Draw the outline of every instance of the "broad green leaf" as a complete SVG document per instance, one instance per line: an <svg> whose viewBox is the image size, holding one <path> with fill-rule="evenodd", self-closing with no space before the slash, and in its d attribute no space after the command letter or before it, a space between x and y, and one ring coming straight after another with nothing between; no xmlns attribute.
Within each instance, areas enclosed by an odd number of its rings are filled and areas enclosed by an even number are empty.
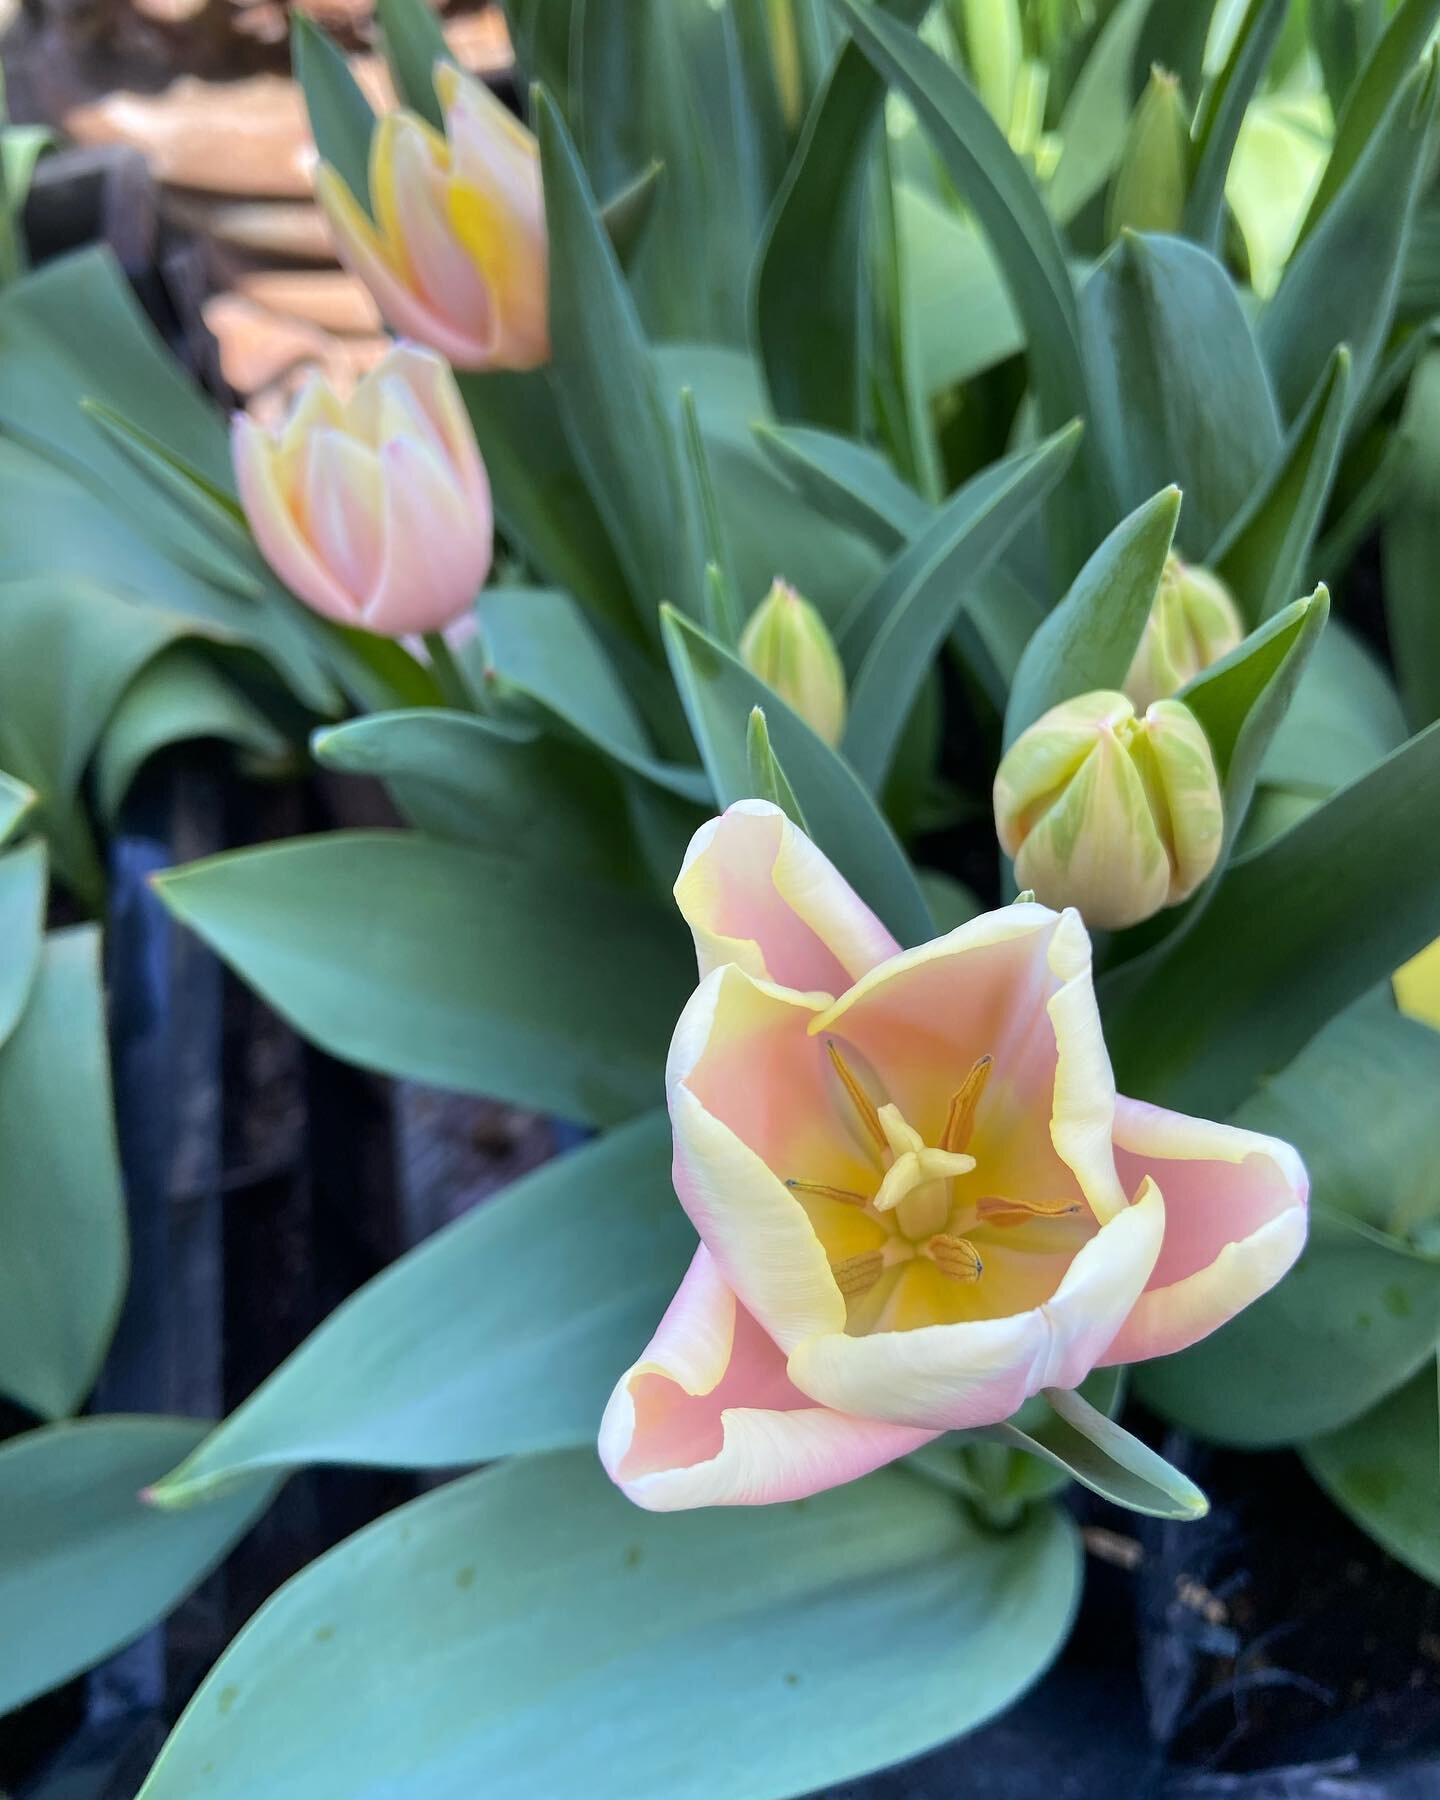
<svg viewBox="0 0 1440 1800"><path fill-rule="evenodd" d="M143 1503L140 1492L200 1438L205 1426L183 1419L117 1415L48 1426L11 1439L0 1448L0 1609L7 1626L0 1643L0 1714L8 1711L101 1660L149 1627L195 1587L261 1513L273 1490L269 1483L250 1483L214 1504L175 1518Z"/></svg>
<svg viewBox="0 0 1440 1800"><path fill-rule="evenodd" d="M369 148L375 120L370 104L357 84L342 53L309 16L302 12L291 16L291 57L294 74L304 96L312 135L320 161L330 164L366 210L371 206L368 168Z"/></svg>
<svg viewBox="0 0 1440 1800"><path fill-rule="evenodd" d="M1184 1474L1073 1390L1047 1390L1044 1395L1051 1415L1030 1431L1010 1422L992 1429L995 1440L1040 1458L1116 1504L1134 1512L1167 1519L1194 1520L1208 1512L1208 1500Z"/></svg>
<svg viewBox="0 0 1440 1800"><path fill-rule="evenodd" d="M401 104L425 119L434 129L443 130L443 116L433 84L433 72L437 61L452 61L435 12L422 0L377 0L376 11L386 61Z"/></svg>
<svg viewBox="0 0 1440 1800"><path fill-rule="evenodd" d="M49 934L24 1013L0 1052L0 1243L0 1390L42 1417L53 1418L75 1410L93 1385L118 1315L127 1276L127 1228L112 1114L97 930L83 926Z"/></svg>
<svg viewBox="0 0 1440 1800"><path fill-rule="evenodd" d="M754 337L760 347L770 399L780 420L804 422L856 436L865 424L865 307L864 242L875 135L884 115L885 87L863 48L847 38L806 118L803 133L776 199L757 260L753 295ZM881 0L908 24L918 24L929 0Z"/></svg>
<svg viewBox="0 0 1440 1800"><path fill-rule="evenodd" d="M751 711L747 729L747 754L752 794L778 807L803 831L808 832L808 824L771 746L764 709L756 705Z"/></svg>
<svg viewBox="0 0 1440 1800"><path fill-rule="evenodd" d="M1140 54L1143 34L1156 0L1120 0L1106 18L1067 100L1057 131L1063 150L1047 193L1051 211L1062 224L1067 224L1104 188L1123 148L1133 105L1149 67Z"/></svg>
<svg viewBox="0 0 1440 1800"><path fill-rule="evenodd" d="M751 795L747 739L749 715L757 705L765 712L769 733L815 841L904 944L920 944L933 936L933 926L912 870L891 829L847 763L809 728L789 707L733 655L671 609L664 614L664 637L674 675L718 803L723 807Z"/></svg>
<svg viewBox="0 0 1440 1800"><path fill-rule="evenodd" d="M664 163L655 158L602 205L601 218L620 265L628 272L636 256L653 216L663 186Z"/></svg>
<svg viewBox="0 0 1440 1800"><path fill-rule="evenodd" d="M649 1107L661 1091L665 1046L693 979L688 943L673 911L625 889L528 867L514 857L400 831L339 832L216 857L164 875L156 884L165 902L300 1031L351 1063L438 1085L488 1095L594 1124L611 1123Z"/></svg>
<svg viewBox="0 0 1440 1800"><path fill-rule="evenodd" d="M962 610L983 600L986 590L973 587L1065 476L1082 436L1078 422L988 471L938 511L932 523L905 550L865 602L865 610L842 644L846 651L870 634L852 686L843 750L862 780L878 792L889 774L910 711L936 655Z"/></svg>
<svg viewBox="0 0 1440 1800"><path fill-rule="evenodd" d="M699 611L701 567L690 488L682 465L677 437L636 313L564 123L544 90L536 90L535 110L545 188L551 274L552 382L567 435L627 577L633 603L646 633L657 633L656 608L666 601Z"/></svg>
<svg viewBox="0 0 1440 1800"><path fill-rule="evenodd" d="M1301 417L1296 421L1265 482L1229 526L1206 558L1232 590L1244 615L1257 622L1269 618L1295 597L1295 590L1303 585L1310 552L1331 491L1340 458L1350 390L1350 354L1344 345L1337 347Z"/></svg>
<svg viewBox="0 0 1440 1800"><path fill-rule="evenodd" d="M1346 1428L1306 1444L1301 1451L1307 1466L1334 1502L1387 1551L1430 1582L1440 1584L1440 1429L1437 1425L1437 1368L1427 1362L1404 1387Z"/></svg>
<svg viewBox="0 0 1440 1800"><path fill-rule="evenodd" d="M248 552L252 543L243 511L232 490L218 485L147 431L100 400L86 399L82 401L82 408L157 487L178 501L194 518L201 529L216 536L231 548ZM237 564L231 574L241 582L247 577L243 565Z"/></svg>
<svg viewBox="0 0 1440 1800"><path fill-rule="evenodd" d="M1408 75L1425 50L1440 17L1440 0L1400 0L1382 36L1378 39L1340 109L1330 155L1313 196L1300 232L1300 242L1309 236L1340 193L1402 89Z"/></svg>
<svg viewBox="0 0 1440 1800"><path fill-rule="evenodd" d="M1349 344L1354 358L1353 392L1365 392L1390 330L1419 185L1427 167L1440 88L1433 61L1413 72L1338 193L1287 265L1279 287L1259 318L1259 336L1283 416L1291 420L1302 409L1338 344Z"/></svg>
<svg viewBox="0 0 1440 1800"><path fill-rule="evenodd" d="M693 391L688 387L681 390L679 398L686 462L698 504L703 550L706 566L704 622L710 633L729 645L738 641L745 611L739 596L727 536L721 520L708 455Z"/></svg>
<svg viewBox="0 0 1440 1800"><path fill-rule="evenodd" d="M455 1467L515 1454L592 1444L612 1385L643 1349L684 1274L696 1240L671 1188L669 1121L662 1109L587 1143L515 1182L391 1266L342 1304L230 1417L214 1429L154 1490L158 1505L190 1508L258 1472L277 1474L311 1462L426 1469Z"/></svg>
<svg viewBox="0 0 1440 1800"><path fill-rule="evenodd" d="M1375 655L1345 624L1332 616L1316 643L1310 660L1285 715L1264 754L1260 783L1310 792L1320 798L1360 776L1405 741L1407 730L1392 680Z"/></svg>
<svg viewBox="0 0 1440 1800"><path fill-rule="evenodd" d="M1164 573L1181 508L1181 492L1172 485L1135 510L1108 535L1082 569L1064 600L1047 616L1028 643L1016 672L1005 717L1006 744L1051 708L1081 693L1123 686Z"/></svg>
<svg viewBox="0 0 1440 1800"><path fill-rule="evenodd" d="M149 758L167 747L204 739L223 740L264 761L272 763L284 757L292 747L282 733L213 662L186 644L165 649L138 673L112 709L97 749L95 772L96 797L101 813L113 826L132 781Z"/></svg>
<svg viewBox="0 0 1440 1800"><path fill-rule="evenodd" d="M1283 1068L1321 1027L1440 934L1440 724L1419 734L1277 838L1230 868L1191 930L1170 940L1120 1001L1105 996L1106 1033L1122 1091L1208 1116L1223 1116L1246 1099L1259 1081Z"/></svg>
<svg viewBox="0 0 1440 1800"><path fill-rule="evenodd" d="M1440 1258L1415 1253L1410 1244L1440 1213L1440 1119L1432 1102L1440 1079L1440 1034L1397 1013L1388 994L1380 992L1331 1022L1284 1072L1266 1082L1236 1116L1236 1123L1292 1142L1304 1158L1312 1180L1311 1234L1299 1264L1278 1286L1213 1335L1180 1354L1137 1368L1134 1377L1145 1403L1188 1430L1228 1442L1257 1446L1289 1443L1335 1429L1366 1412L1431 1358L1440 1330Z"/></svg>
<svg viewBox="0 0 1440 1800"><path fill-rule="evenodd" d="M523 1460L455 1482L387 1516L304 1570L264 1607L202 1685L142 1789L142 1800L212 1799L373 1800L407 1791L431 1800L519 1800L584 1793L591 1800L783 1800L917 1753L988 1718L1038 1676L1063 1641L1078 1593L1079 1559L1073 1526L1054 1508L1036 1509L1012 1534L985 1535L950 1496L906 1471L887 1471L800 1504L646 1515L613 1490L589 1452Z"/></svg>
<svg viewBox="0 0 1440 1800"><path fill-rule="evenodd" d="M906 295L905 329L913 342L920 388L927 397L942 394L1024 351L1026 336L991 249L970 216L950 209L916 186L900 181L894 197L901 276Z"/></svg>
<svg viewBox="0 0 1440 1800"><path fill-rule="evenodd" d="M1289 8L1289 0L1248 0L1222 67L1217 71L1202 101L1194 127L1194 169L1185 214L1185 233L1214 252L1219 250L1224 221L1226 183L1240 130L1249 106L1265 74Z"/></svg>
<svg viewBox="0 0 1440 1800"><path fill-rule="evenodd" d="M1171 482L1181 487L1185 504L1179 532L1181 548L1199 561L1268 476L1282 445L1279 419L1262 361L1237 293L1224 269L1202 248L1178 238L1126 233L1100 263L1081 291L1081 317L1093 391L1092 427L1122 510L1131 511Z"/></svg>
<svg viewBox="0 0 1440 1800"><path fill-rule="evenodd" d="M31 786L0 771L0 846L9 843L29 817L38 802L38 796Z"/></svg>
<svg viewBox="0 0 1440 1800"><path fill-rule="evenodd" d="M764 425L756 429L757 441L779 470L827 516L867 538L880 552L893 553L928 522L933 509L900 479L880 455L850 440L810 429Z"/></svg>
<svg viewBox="0 0 1440 1800"><path fill-rule="evenodd" d="M1416 729L1440 718L1440 616L1435 577L1440 565L1440 352L1426 355L1410 388L1400 429L1410 451L1404 483L1383 529L1384 593L1387 621L1399 686L1410 722Z"/></svg>
<svg viewBox="0 0 1440 1800"><path fill-rule="evenodd" d="M0 1048L7 1041L23 1013L41 963L48 884L48 863L43 839L0 853ZM4 1146L0 1146L0 1189L5 1181Z"/></svg>

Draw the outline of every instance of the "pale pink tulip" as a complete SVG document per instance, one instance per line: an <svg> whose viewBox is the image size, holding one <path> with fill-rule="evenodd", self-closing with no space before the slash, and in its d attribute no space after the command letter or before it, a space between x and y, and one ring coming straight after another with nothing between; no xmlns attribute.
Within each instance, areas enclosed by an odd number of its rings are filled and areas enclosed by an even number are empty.
<svg viewBox="0 0 1440 1800"><path fill-rule="evenodd" d="M488 575L494 545L490 485L452 375L440 357L418 348L397 345L357 386L348 402L340 401L321 377L313 377L279 430L268 430L246 415L236 416L231 449L242 504L260 550L281 581L317 612L340 623L395 637L440 630L467 613Z"/></svg>
<svg viewBox="0 0 1440 1800"><path fill-rule="evenodd" d="M702 1240L688 1274L641 1360L618 1382L600 1430L600 1456L613 1479L637 1503L653 1510L792 1499L847 1481L950 1431L997 1423L1043 1388L1073 1388L1096 1367L1176 1351L1206 1335L1274 1285L1305 1241L1308 1177L1287 1143L1117 1097L1092 989L1089 940L1078 914L1020 903L983 916L920 948L903 952L813 844L770 804L746 800L703 828L693 841L675 892L696 939L702 981L676 1027L667 1070L677 1192Z"/></svg>

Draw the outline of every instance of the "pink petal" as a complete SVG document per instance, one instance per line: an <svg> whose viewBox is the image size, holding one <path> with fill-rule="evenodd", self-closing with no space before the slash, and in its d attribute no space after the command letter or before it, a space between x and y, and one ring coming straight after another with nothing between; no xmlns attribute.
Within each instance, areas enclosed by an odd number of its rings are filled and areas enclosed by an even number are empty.
<svg viewBox="0 0 1440 1800"><path fill-rule="evenodd" d="M243 414L234 419L231 438L232 460L242 506L263 558L284 585L321 615L343 624L354 625L359 621L359 605L331 574L303 534L291 508L290 498L281 490L276 469L276 446L260 426Z"/></svg>
<svg viewBox="0 0 1440 1800"><path fill-rule="evenodd" d="M1165 1196L1167 1225L1160 1255L1144 1294L1102 1361L1108 1364L1130 1362L1178 1351L1206 1336L1272 1287L1294 1263L1304 1245L1307 1226L1308 1177L1299 1155L1286 1143L1232 1126L1197 1119L1122 1097L1117 1102L1115 1137L1116 1168L1127 1189L1152 1176Z"/></svg>
<svg viewBox="0 0 1440 1800"><path fill-rule="evenodd" d="M493 547L493 522L487 495L484 510L473 514L447 466L419 439L396 438L381 449L385 553L376 587L366 606L363 623L372 630L395 637L443 629L472 606L489 571Z"/></svg>
<svg viewBox="0 0 1440 1800"><path fill-rule="evenodd" d="M723 816L702 827L690 844L675 890L677 904L694 934L701 976L724 963L735 963L751 974L799 990L836 994L899 950L895 940L804 833L768 802L747 799L730 807Z"/></svg>
<svg viewBox="0 0 1440 1800"><path fill-rule="evenodd" d="M635 1503L656 1512L719 1504L757 1504L797 1499L854 1479L929 1442L935 1433L846 1416L812 1404L788 1379L783 1355L735 1298L702 1245L642 1359L619 1381L606 1410L599 1434L599 1455L610 1476Z"/></svg>

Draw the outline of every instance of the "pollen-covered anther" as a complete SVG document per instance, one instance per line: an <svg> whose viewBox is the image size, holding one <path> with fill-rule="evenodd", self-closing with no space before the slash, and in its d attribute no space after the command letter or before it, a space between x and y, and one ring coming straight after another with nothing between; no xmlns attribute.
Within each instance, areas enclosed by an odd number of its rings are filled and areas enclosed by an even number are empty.
<svg viewBox="0 0 1440 1800"><path fill-rule="evenodd" d="M978 1281L983 1273L983 1262L974 1244L968 1239L947 1233L932 1238L927 1246L928 1254L942 1274L955 1281L966 1282Z"/></svg>
<svg viewBox="0 0 1440 1800"><path fill-rule="evenodd" d="M986 1223L1001 1226L1018 1225L1034 1219L1056 1219L1080 1215L1083 1204L1076 1200L1061 1199L1041 1200L1026 1200L996 1195L982 1197L975 1202L977 1217Z"/></svg>
<svg viewBox="0 0 1440 1800"><path fill-rule="evenodd" d="M833 1067L876 1148L884 1151L887 1147L886 1133L882 1127L878 1109L844 1059L835 1041L828 1038L826 1048Z"/></svg>
<svg viewBox="0 0 1440 1800"><path fill-rule="evenodd" d="M868 1292L880 1278L884 1265L884 1257L878 1249L840 1260L832 1265L832 1273L843 1299L857 1298Z"/></svg>
<svg viewBox="0 0 1440 1800"><path fill-rule="evenodd" d="M967 1149L972 1135L978 1107L993 1068L993 1058L987 1054L978 1058L951 1099L946 1123L940 1146L947 1151L963 1151Z"/></svg>
<svg viewBox="0 0 1440 1800"><path fill-rule="evenodd" d="M786 1187L794 1193L824 1198L850 1206L863 1207L869 1204L869 1196L862 1193L826 1184L787 1178Z"/></svg>

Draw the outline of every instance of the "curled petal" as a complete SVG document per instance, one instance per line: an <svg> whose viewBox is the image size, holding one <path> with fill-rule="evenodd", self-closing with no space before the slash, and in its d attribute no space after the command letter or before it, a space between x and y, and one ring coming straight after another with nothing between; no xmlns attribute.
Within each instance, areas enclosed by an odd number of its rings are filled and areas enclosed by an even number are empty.
<svg viewBox="0 0 1440 1800"><path fill-rule="evenodd" d="M856 1478L928 1442L935 1433L846 1416L815 1405L788 1380L783 1354L737 1301L702 1245L643 1357L618 1383L604 1414L598 1448L606 1470L631 1500L650 1510L665 1511L716 1504L758 1504L800 1498Z"/></svg>
<svg viewBox="0 0 1440 1800"><path fill-rule="evenodd" d="M701 828L690 844L675 889L676 900L694 935L702 978L721 964L734 963L755 977L800 990L837 994L899 950L894 939L828 860L779 808L761 800L744 800Z"/></svg>
<svg viewBox="0 0 1440 1800"><path fill-rule="evenodd" d="M1161 1252L1145 1292L1103 1359L1107 1363L1131 1362L1180 1350L1209 1334L1272 1287L1298 1258L1307 1232L1308 1175L1296 1151L1284 1142L1232 1126L1200 1120L1122 1097L1116 1104L1115 1157L1122 1181L1131 1186L1152 1175L1165 1193L1167 1223Z"/></svg>
<svg viewBox="0 0 1440 1800"><path fill-rule="evenodd" d="M237 415L232 426L232 457L242 506L263 556L282 581L320 614L340 623L352 625L359 623L359 605L326 568L299 528L289 496L283 491L278 477L276 448L265 431L245 415Z"/></svg>
<svg viewBox="0 0 1440 1800"><path fill-rule="evenodd" d="M451 475L421 440L397 437L381 449L385 556L379 579L365 609L364 622L371 630L395 636L442 629L470 609L489 571L494 538L487 486L483 511L473 517Z"/></svg>
<svg viewBox="0 0 1440 1800"><path fill-rule="evenodd" d="M823 1405L869 1418L935 1431L975 1428L1005 1420L1029 1397L1047 1387L1074 1387L1097 1365L1142 1293L1160 1252L1166 1208L1154 1183L1145 1183L1134 1201L1103 1226L1077 1254L1052 1297L1035 1308L1008 1316L853 1337L838 1333L810 1339L791 1352L787 1369L796 1386Z"/></svg>

